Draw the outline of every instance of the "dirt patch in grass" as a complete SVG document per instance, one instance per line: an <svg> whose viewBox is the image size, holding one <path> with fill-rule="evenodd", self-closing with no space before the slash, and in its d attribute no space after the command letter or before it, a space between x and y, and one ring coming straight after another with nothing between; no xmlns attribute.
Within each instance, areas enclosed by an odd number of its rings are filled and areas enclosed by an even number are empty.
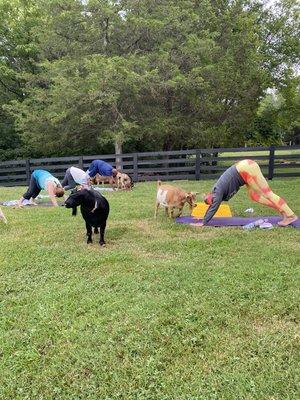
<svg viewBox="0 0 300 400"><path fill-rule="evenodd" d="M253 329L257 332L261 334L265 333L280 332L286 333L287 332L294 332L300 339L300 332L299 327L297 321L293 320L277 319L279 318L274 317L274 318L267 320L261 319L257 319L253 321Z"/></svg>

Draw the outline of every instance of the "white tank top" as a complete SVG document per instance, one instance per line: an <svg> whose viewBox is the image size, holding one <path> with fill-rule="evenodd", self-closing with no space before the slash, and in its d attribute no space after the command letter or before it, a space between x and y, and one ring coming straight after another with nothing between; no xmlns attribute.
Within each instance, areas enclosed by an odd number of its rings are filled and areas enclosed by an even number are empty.
<svg viewBox="0 0 300 400"><path fill-rule="evenodd" d="M70 172L74 180L77 184L83 184L84 182L85 177L86 173L82 170L76 167L71 166L73 167L70 168Z"/></svg>

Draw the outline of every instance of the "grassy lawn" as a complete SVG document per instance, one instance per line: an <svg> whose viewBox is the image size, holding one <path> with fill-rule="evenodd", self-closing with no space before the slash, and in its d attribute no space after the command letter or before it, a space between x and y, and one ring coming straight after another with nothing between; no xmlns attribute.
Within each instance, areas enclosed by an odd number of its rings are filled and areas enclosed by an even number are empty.
<svg viewBox="0 0 300 400"><path fill-rule="evenodd" d="M0 399L29 399L90 400L131 399L160 400L261 399L278 400L299 398L299 324L299 298L300 230L291 228L245 231L234 228L197 228L176 224L167 220L162 209L156 222L153 218L156 183L140 183L129 193L105 193L110 202L111 210L106 236L107 248L99 248L97 236L93 245L86 245L84 224L81 216L71 217L71 210L39 207L19 210L3 208L9 221L9 225L0 224ZM290 206L300 215L300 178L287 180L274 180L271 184L274 191L286 198ZM242 188L230 203L235 215L243 215L243 209L253 206L257 214L270 216L273 212L248 200ZM181 187L201 192L209 189L213 181L188 182L176 182ZM0 188L0 200L17 199L24 192L23 188Z"/></svg>
<svg viewBox="0 0 300 400"><path fill-rule="evenodd" d="M232 152L220 153L221 155L228 156L237 156L235 155L246 157L250 155L252 156L269 155L269 151L251 151L253 150L248 151L246 150L247 148L246 147L244 152ZM294 149L292 146L290 149L284 150L278 150L276 149L275 155L277 156L282 155L283 159L285 155L289 155L294 154L300 155L300 149Z"/></svg>
<svg viewBox="0 0 300 400"><path fill-rule="evenodd" d="M274 170L274 174L299 173L300 171L300 150L291 148L290 150L276 150L275 155L276 156ZM222 161L222 157L233 157L246 158L250 156L266 156L269 158L269 151L254 151L246 152L247 151L239 153L230 152L226 153L222 153L219 155L220 157L219 165L228 166L232 165L232 161ZM267 176L268 171L269 159L266 160L259 160L258 163L262 166L266 166L265 172ZM294 155L294 156L298 155L298 159L288 159L285 157L290 155ZM291 167L286 168L288 164Z"/></svg>

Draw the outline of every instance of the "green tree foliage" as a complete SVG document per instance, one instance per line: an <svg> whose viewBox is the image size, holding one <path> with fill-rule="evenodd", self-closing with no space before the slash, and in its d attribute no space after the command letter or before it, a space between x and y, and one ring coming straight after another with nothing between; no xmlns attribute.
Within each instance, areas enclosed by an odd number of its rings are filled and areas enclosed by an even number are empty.
<svg viewBox="0 0 300 400"><path fill-rule="evenodd" d="M299 130L300 126L300 92L299 90L300 78L298 77L293 80L289 79L285 86L282 85L280 90L266 96L261 103L256 116L253 129L249 134L248 139L248 144L257 144L262 145L281 144L285 141L292 140L295 135Z"/></svg>
<svg viewBox="0 0 300 400"><path fill-rule="evenodd" d="M36 6L34 0L2 0L0 4L0 119L0 158L15 157L21 154L21 141L14 128L14 120L7 110L4 106L14 100L22 102L24 98L24 90L25 78L24 73L34 74L37 72L36 63L38 60L39 50L34 35L34 30L38 26L39 16L39 10Z"/></svg>
<svg viewBox="0 0 300 400"><path fill-rule="evenodd" d="M184 148L198 146L225 146L244 145L246 133L252 132L251 140L261 142L256 129L266 123L272 125L268 142L280 139L286 126L291 126L292 108L296 106L288 92L297 97L298 87L292 84L293 68L297 60L297 4L291 0L278 3L274 14L259 1L230 0L118 0L41 0L31 1L12 0L2 7L1 29L2 43L12 37L15 46L3 49L6 72L0 72L0 77L10 89L9 96L0 99L3 113L10 118L0 132L0 139L10 126L13 137L23 141L26 150L33 156L90 153L105 151L123 151ZM268 86L278 88L285 101L285 112L280 114L261 112L260 102ZM18 69L8 56L17 50ZM14 134L12 122L19 135Z"/></svg>
<svg viewBox="0 0 300 400"><path fill-rule="evenodd" d="M282 144L284 132L280 126L278 122L280 110L282 109L283 103L283 97L275 94L268 94L261 103L257 113L257 117L255 119L253 129L249 134L248 139L248 144L253 145L258 145L267 146L272 144L277 145Z"/></svg>
<svg viewBox="0 0 300 400"><path fill-rule="evenodd" d="M43 82L48 82L49 89L45 89L32 82L32 86L29 90L30 95L21 103L16 102L10 107L17 112L18 129L23 133L24 140L33 148L38 148L40 143L44 143L41 151L50 154L63 154L67 147L69 152L79 154L84 150L89 153L93 153L97 147L110 142L122 144L134 134L136 126L135 119L136 111L133 105L138 103L138 98L142 85L141 76L136 69L134 58L108 57L97 55L85 57L82 61L63 59L51 63L47 62L43 64L44 69Z"/></svg>

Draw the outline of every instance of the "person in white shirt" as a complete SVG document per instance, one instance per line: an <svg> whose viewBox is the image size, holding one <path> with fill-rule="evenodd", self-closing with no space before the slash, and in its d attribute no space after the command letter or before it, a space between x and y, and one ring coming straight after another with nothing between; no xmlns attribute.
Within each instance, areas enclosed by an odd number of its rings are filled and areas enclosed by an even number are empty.
<svg viewBox="0 0 300 400"><path fill-rule="evenodd" d="M85 184L86 178L86 173L81 169L73 166L69 168L68 168L65 174L65 176L61 184L64 189L65 190L69 190L74 188L78 185L82 185Z"/></svg>

